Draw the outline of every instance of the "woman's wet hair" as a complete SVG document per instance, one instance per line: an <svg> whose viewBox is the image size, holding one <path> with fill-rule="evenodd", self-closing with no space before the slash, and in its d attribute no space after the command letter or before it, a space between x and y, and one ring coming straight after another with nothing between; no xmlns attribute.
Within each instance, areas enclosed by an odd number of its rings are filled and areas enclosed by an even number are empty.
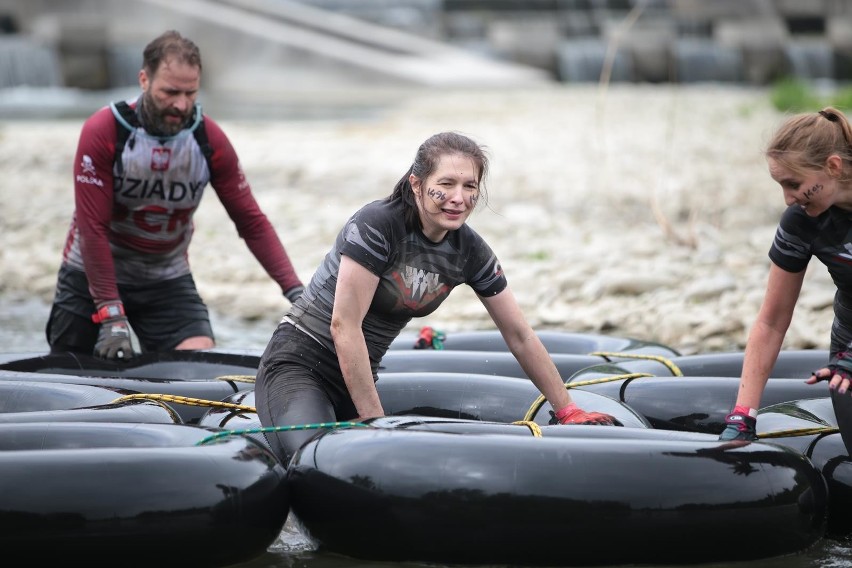
<svg viewBox="0 0 852 568"><path fill-rule="evenodd" d="M844 114L833 107L825 107L821 111L797 114L787 119L778 129L768 144L765 154L791 171L802 173L823 169L831 155L838 155L844 162L842 179L848 179L852 174L852 127Z"/></svg>
<svg viewBox="0 0 852 568"><path fill-rule="evenodd" d="M396 184L393 191L387 200L401 199L403 204L406 226L412 229L418 229L422 228L415 198L409 179L412 174L421 180L425 180L435 171L442 156L447 155L460 155L470 158L474 163L478 172L477 179L479 187L479 203L487 204L487 195L485 191L485 182L488 172L488 157L484 147L478 144L468 137L456 132L442 132L432 136L422 143L419 147L412 165Z"/></svg>
<svg viewBox="0 0 852 568"><path fill-rule="evenodd" d="M197 67L201 72L202 64L200 50L194 42L184 37L178 32L173 29L165 32L150 42L143 51L143 68L149 76L153 76L163 61L172 58L193 67Z"/></svg>

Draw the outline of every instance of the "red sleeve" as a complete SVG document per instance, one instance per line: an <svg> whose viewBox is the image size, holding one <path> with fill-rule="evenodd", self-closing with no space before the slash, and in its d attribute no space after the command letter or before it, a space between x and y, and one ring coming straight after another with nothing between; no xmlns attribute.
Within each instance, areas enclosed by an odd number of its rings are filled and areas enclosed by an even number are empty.
<svg viewBox="0 0 852 568"><path fill-rule="evenodd" d="M242 169L235 151L229 140L217 123L205 116L204 118L209 142L213 150L212 161L211 184L236 227L239 235L244 239L249 249L266 271L278 284L284 292L302 284L281 241L270 222L257 203Z"/></svg>
<svg viewBox="0 0 852 568"><path fill-rule="evenodd" d="M79 139L74 164L75 220L79 229L82 257L91 293L96 304L105 301L119 299L115 276L115 268L109 242L110 222L113 210L113 167L116 139L116 123L109 107L105 107L91 116L83 125Z"/></svg>

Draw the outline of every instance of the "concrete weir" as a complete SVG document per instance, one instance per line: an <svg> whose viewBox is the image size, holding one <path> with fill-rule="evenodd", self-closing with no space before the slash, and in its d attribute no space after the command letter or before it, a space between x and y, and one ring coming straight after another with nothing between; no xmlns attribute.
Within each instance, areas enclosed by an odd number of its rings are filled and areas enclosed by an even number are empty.
<svg viewBox="0 0 852 568"><path fill-rule="evenodd" d="M40 0L22 3L17 0L0 0L0 14L16 24L16 29L0 35L0 116L86 115L102 103L106 90L114 100L135 94L144 46L154 37L167 29L177 29L201 47L204 69L202 87L206 110L235 109L240 116L305 116L316 113L322 116L369 114L419 88L510 88L554 84L557 80L547 70L478 53L404 29L382 25L337 11L290 0ZM31 76L34 69L40 71L35 81ZM31 70L22 79L21 69Z"/></svg>
<svg viewBox="0 0 852 568"><path fill-rule="evenodd" d="M342 14L331 12L288 0L184 0L178 3L171 0L144 0L143 3L167 9L266 41L271 44L300 52L314 60L325 59L332 63L345 65L366 74L372 74L405 84L436 86L507 86L550 81L545 71L528 66L489 59L447 44L380 26Z"/></svg>

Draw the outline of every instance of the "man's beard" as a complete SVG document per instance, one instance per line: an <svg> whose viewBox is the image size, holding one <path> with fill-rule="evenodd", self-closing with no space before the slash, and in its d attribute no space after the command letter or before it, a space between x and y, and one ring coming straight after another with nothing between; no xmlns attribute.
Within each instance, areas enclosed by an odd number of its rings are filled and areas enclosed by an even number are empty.
<svg viewBox="0 0 852 568"><path fill-rule="evenodd" d="M142 100L141 115L143 126L148 133L155 136L172 136L176 134L186 126L188 118L193 111L192 107L186 115L181 115L178 111L170 110L163 110L159 108L151 95L147 92L143 94ZM181 118L180 122L174 123L166 120L166 116L178 116Z"/></svg>

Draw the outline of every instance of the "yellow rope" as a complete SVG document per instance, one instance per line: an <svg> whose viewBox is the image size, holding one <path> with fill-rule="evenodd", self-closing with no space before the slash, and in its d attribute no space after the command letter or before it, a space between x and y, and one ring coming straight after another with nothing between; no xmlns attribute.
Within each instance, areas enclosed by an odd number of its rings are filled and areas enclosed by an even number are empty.
<svg viewBox="0 0 852 568"><path fill-rule="evenodd" d="M644 373L630 373L628 374L616 375L583 381L564 383L564 387L567 389L609 382L630 379L646 377L654 377L655 375ZM545 395L540 395L533 403L524 416L523 421L531 421L546 400Z"/></svg>
<svg viewBox="0 0 852 568"><path fill-rule="evenodd" d="M783 430L758 434L758 439L766 439L786 437L804 436L818 434L827 434L839 432L839 428L828 426L823 427L815 427Z"/></svg>
<svg viewBox="0 0 852 568"><path fill-rule="evenodd" d="M175 410L160 400L152 399L148 400L152 400L167 411L176 420L180 420L179 416ZM115 400L110 404L116 404L131 400L137 400L141 398L136 395L126 395Z"/></svg>
<svg viewBox="0 0 852 568"><path fill-rule="evenodd" d="M255 377L251 375L222 375L215 377L215 380L231 381L238 382L255 383Z"/></svg>
<svg viewBox="0 0 852 568"><path fill-rule="evenodd" d="M251 406L174 395L137 393L139 394L126 395L114 400L113 404L134 400L150 400L162 403L169 402L192 406L203 406L223 408L246 412L256 412L256 408ZM758 434L758 439L766 439L836 433L839 432L839 428L826 426L785 430ZM540 426L532 420L547 399L541 394L532 405L522 420L512 422L512 424L525 426L530 429L534 437L542 437ZM656 376L648 373L631 373L563 384L566 389L574 388L613 381ZM300 425L283 428L291 430L295 429L344 427L356 425L351 423L325 423L312 425ZM274 431L261 429L248 431L230 431L231 434L251 432Z"/></svg>
<svg viewBox="0 0 852 568"><path fill-rule="evenodd" d="M647 355L627 353L611 352L598 351L590 353L590 355L601 356L611 362L611 358L615 357L631 359L654 360L664 365L671 371L674 376L683 376L682 371L678 368L676 364L666 357L658 355Z"/></svg>
<svg viewBox="0 0 852 568"><path fill-rule="evenodd" d="M151 400L165 402L170 402L192 406L203 406L223 408L249 412L256 412L255 407L217 401L163 394L153 394L137 393L139 394L126 395L117 399L112 403L118 403L130 400Z"/></svg>
<svg viewBox="0 0 852 568"><path fill-rule="evenodd" d="M573 388L615 381L622 380L646 377L655 377L655 375L647 373L627 373L629 374L615 375L594 379L589 379L589 380L565 383L565 388Z"/></svg>
<svg viewBox="0 0 852 568"><path fill-rule="evenodd" d="M528 420L524 420L522 421L516 421L511 423L514 425L520 425L528 427L532 433L534 437L538 438L542 437L542 432L540 426L536 423L532 421Z"/></svg>

